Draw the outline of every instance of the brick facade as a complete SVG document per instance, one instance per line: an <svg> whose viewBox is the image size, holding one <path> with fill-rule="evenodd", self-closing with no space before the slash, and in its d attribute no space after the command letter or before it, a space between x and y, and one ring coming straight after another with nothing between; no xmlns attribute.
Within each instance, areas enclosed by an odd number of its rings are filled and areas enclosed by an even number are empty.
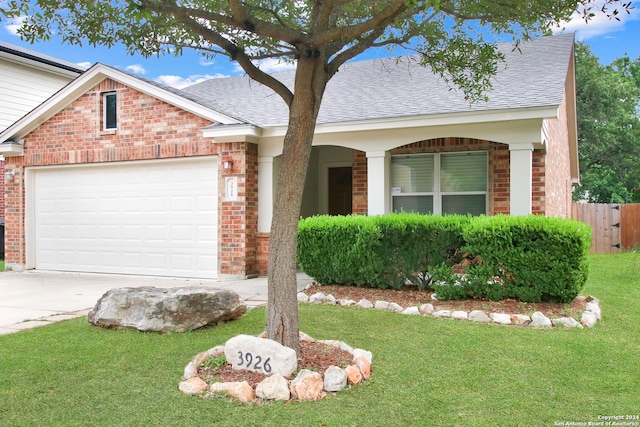
<svg viewBox="0 0 640 427"><path fill-rule="evenodd" d="M206 156L218 156L218 271L221 276L236 277L267 275L269 233L258 233L258 145L246 142L216 143L202 136L202 128L211 125L210 121L114 81L107 79L63 109L24 138L24 156L7 158L6 169L15 171L14 179L6 183L6 260L9 265L26 265L24 220L25 204L25 168L36 166L64 165ZM532 213L566 217L571 212L571 187L566 106L564 101L560 108L560 120L548 120L549 141L546 152L537 149L533 154L533 178ZM510 154L508 145L484 140L450 137L420 141L391 150L390 155L468 151L488 151L488 214L508 214L510 202ZM368 214L368 194L367 159L365 151L353 150L352 160L353 180L353 195L352 210L354 214ZM102 130L102 94L108 91L117 93L118 130ZM225 180L228 176L237 178L237 198L229 201L225 196ZM223 170L222 163L225 159L233 162L232 168ZM0 191L4 180L3 173L0 177Z"/></svg>
<svg viewBox="0 0 640 427"><path fill-rule="evenodd" d="M558 119L551 119L547 121L547 127L549 140L546 154L542 168L545 174L545 182L543 183L545 190L545 202L544 215L556 217L571 217L572 195L573 186L571 172L569 141L568 137L569 133L569 125L567 111L567 98L565 92L562 102L558 110Z"/></svg>
<svg viewBox="0 0 640 427"><path fill-rule="evenodd" d="M0 160L0 222L4 221L5 213L5 165L4 160Z"/></svg>
<svg viewBox="0 0 640 427"><path fill-rule="evenodd" d="M7 167L16 171L15 178L7 184L6 237L6 264L26 265L25 249L24 217L25 201L24 168L34 166L65 165L104 162L114 162L218 155L219 194L223 194L224 176L235 175L238 180L238 199L232 203L219 198L219 262L218 271L222 274L238 276L253 275L257 272L256 249L257 213L257 148L256 144L242 143L214 144L211 140L202 136L202 128L213 123L210 121L114 81L108 78L80 97L24 138L24 156L7 158ZM117 94L118 130L102 130L102 93L114 90ZM232 171L224 171L219 162L225 155L234 159Z"/></svg>

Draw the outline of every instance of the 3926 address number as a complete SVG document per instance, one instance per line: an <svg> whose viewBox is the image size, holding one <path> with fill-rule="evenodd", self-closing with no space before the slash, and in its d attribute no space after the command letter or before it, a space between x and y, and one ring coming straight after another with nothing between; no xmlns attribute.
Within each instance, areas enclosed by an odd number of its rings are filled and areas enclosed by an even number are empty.
<svg viewBox="0 0 640 427"><path fill-rule="evenodd" d="M248 352L244 354L242 351L238 351L240 361L239 366L245 366L246 368L253 369L258 371L261 370L267 373L271 373L272 368L270 364L270 357L267 357L263 362L263 358L259 355L254 355Z"/></svg>

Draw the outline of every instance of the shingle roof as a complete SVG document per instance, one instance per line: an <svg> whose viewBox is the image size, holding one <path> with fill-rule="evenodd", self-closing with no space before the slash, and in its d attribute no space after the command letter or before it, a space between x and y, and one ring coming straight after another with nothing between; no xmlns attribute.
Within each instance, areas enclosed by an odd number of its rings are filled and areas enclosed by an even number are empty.
<svg viewBox="0 0 640 427"><path fill-rule="evenodd" d="M72 63L37 52L27 49L8 43L0 41L0 52L3 52L30 60L62 69L73 72L78 73L78 74L83 72L84 68Z"/></svg>
<svg viewBox="0 0 640 427"><path fill-rule="evenodd" d="M500 65L498 74L493 78L488 101L471 104L459 90L454 90L428 68L422 67L407 57L398 62L396 58L377 59L351 62L344 65L328 84L317 123L332 123L370 119L396 118L425 115L553 106L561 103L574 40L573 33L542 38L521 44L521 52L514 50L514 44L502 44L497 47L505 56L505 63ZM181 91L188 96L219 112L261 127L285 125L288 119L288 111L283 101L269 88L244 76L228 78L213 79L190 86ZM295 71L273 73L282 82L291 88Z"/></svg>

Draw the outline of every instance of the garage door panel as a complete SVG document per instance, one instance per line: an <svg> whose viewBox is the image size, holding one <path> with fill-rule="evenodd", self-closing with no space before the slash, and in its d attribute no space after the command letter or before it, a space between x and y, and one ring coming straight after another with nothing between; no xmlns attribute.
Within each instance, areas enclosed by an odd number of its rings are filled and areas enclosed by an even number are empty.
<svg viewBox="0 0 640 427"><path fill-rule="evenodd" d="M62 168L42 168L34 171L34 191L35 267L42 269L129 274L140 274L215 278L217 273L217 161L213 158L201 158L189 160L156 161Z"/></svg>

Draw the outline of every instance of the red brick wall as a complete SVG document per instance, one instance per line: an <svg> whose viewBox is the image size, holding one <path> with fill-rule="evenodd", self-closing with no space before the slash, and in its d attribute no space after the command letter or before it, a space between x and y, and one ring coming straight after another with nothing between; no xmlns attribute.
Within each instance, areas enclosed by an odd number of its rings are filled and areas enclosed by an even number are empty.
<svg viewBox="0 0 640 427"><path fill-rule="evenodd" d="M353 150L352 181L352 214L365 215L368 213L368 187L367 162L366 153L358 150Z"/></svg>
<svg viewBox="0 0 640 427"><path fill-rule="evenodd" d="M558 119L551 119L547 121L547 127L549 139L545 159L546 178L543 184L545 196L545 212L547 216L562 217L571 216L572 188L570 165L568 131L568 123L566 97L566 92L558 111Z"/></svg>
<svg viewBox="0 0 640 427"><path fill-rule="evenodd" d="M5 211L5 173L4 160L0 160L0 220L3 220L5 215L4 213Z"/></svg>
<svg viewBox="0 0 640 427"><path fill-rule="evenodd" d="M222 195L224 182L220 160L223 155L234 157L234 167L232 171L238 178L239 195L238 201L228 203L219 198L219 225L231 223L225 238L219 238L219 253L223 255L218 267L221 274L255 274L256 269L257 193L257 147L252 144L239 143L231 144L214 144L210 139L202 137L202 128L211 124L211 122L150 96L111 80L105 80L72 103L24 138L24 156L8 158L6 165L16 169L16 177L7 187L7 228L7 241L6 256L8 264L25 265L24 225L24 167L186 157L222 154L218 157L220 190ZM118 131L102 131L102 95L104 91L117 91ZM242 262L239 255L243 250L247 255Z"/></svg>
<svg viewBox="0 0 640 427"><path fill-rule="evenodd" d="M219 270L220 275L241 276L253 276L258 274L257 232L258 216L258 178L257 145L249 143L220 143L219 145L220 162L227 160L233 161L233 167L229 170L221 169L221 178L219 182L219 187L221 215L219 225L219 250L218 254ZM224 184L225 177L237 177L237 200L231 201L226 199Z"/></svg>

